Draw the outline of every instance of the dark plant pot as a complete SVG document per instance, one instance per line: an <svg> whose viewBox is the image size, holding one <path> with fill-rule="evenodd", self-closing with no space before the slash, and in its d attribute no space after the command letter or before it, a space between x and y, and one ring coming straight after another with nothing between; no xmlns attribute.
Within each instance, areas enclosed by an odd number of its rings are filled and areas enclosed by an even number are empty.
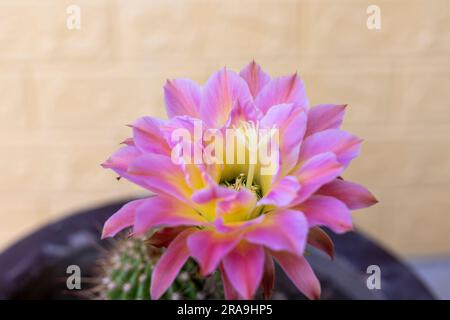
<svg viewBox="0 0 450 320"><path fill-rule="evenodd" d="M92 284L88 279L93 276L93 268L100 251L108 242L100 240L100 231L104 221L126 202L123 201L101 207L79 212L42 228L19 241L0 254L0 299L78 299L87 297L83 294ZM359 233L353 232L342 235L335 235L329 232L335 243L336 249L336 258L332 261L320 253L314 252L308 257L322 284L322 299L433 299L432 295L408 267L382 248ZM275 298L305 299L280 270L277 270L277 278ZM67 270L68 265L78 265L81 269L83 281L81 290L68 290L66 286ZM366 270L369 265L378 265L381 270L381 289L369 290L366 285L367 275Z"/></svg>

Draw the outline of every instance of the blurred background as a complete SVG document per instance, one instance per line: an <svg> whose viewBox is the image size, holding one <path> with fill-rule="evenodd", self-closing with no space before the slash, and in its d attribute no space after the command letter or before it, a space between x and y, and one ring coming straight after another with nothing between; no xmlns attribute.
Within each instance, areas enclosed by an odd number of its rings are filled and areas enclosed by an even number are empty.
<svg viewBox="0 0 450 320"><path fill-rule="evenodd" d="M141 190L124 181L116 182L115 175L99 166L131 132L126 124L143 115L165 117L162 86L167 78L189 77L203 84L212 72L224 66L238 70L254 58L273 76L283 75L297 70L305 82L311 103L348 103L344 128L365 139L362 154L347 171L345 177L369 187L381 202L377 206L353 214L358 228L412 264L441 295L449 297L450 249L450 0L307 0L255 1L89 0L0 0L0 89L1 199L0 250L39 227L77 210L132 196L142 196ZM367 7L373 4L381 8L381 30L372 30L367 27ZM80 29L67 28L67 20L71 15L71 4L80 8Z"/></svg>

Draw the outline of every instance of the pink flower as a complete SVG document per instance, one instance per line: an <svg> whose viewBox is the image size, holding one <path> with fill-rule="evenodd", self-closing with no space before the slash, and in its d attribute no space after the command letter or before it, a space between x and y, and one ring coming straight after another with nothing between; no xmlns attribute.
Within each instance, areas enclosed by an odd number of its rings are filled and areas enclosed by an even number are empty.
<svg viewBox="0 0 450 320"><path fill-rule="evenodd" d="M150 240L156 245L168 246L152 274L151 297L156 300L166 291L188 258L193 257L198 263L203 276L220 269L227 299L252 298L260 285L266 298L270 296L274 279L274 260L279 264L299 290L311 299L320 298L320 284L303 254L307 243L333 256L333 243L320 226L326 226L338 234L352 229L351 210L367 207L377 202L373 195L362 186L344 180L340 177L345 169L360 152L361 139L340 129L345 109L344 105L320 105L309 108L304 86L297 74L272 79L253 61L238 74L225 68L213 74L203 87L187 79L168 80L164 88L165 99L169 120L160 120L145 116L132 123L133 137L125 141L125 146L112 155L102 166L113 170L122 177L156 194L151 197L130 202L108 219L104 226L103 237L113 236L122 229L132 227L136 236L156 229ZM262 162L251 163L247 148L244 163L237 164L227 161L212 163L186 161L177 148L196 149L205 152L213 143L194 136L199 121L202 125L201 138L209 129L222 133L231 127L244 137L259 129L277 129L276 169L270 174L262 174ZM194 137L181 146L172 138L179 128L191 133ZM237 147L226 141L225 152L235 151Z"/></svg>

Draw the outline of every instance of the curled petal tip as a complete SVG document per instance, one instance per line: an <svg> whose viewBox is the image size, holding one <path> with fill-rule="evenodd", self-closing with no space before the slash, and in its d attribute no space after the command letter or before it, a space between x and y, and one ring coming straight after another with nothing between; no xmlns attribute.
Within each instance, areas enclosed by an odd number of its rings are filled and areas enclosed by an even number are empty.
<svg viewBox="0 0 450 320"><path fill-rule="evenodd" d="M199 269L198 274L202 277L207 277L215 271L215 269L211 271L205 270L204 268L200 267L200 271Z"/></svg>
<svg viewBox="0 0 450 320"><path fill-rule="evenodd" d="M166 87L170 87L175 86L174 81L173 79L166 79L165 86L164 84L164 88L165 90L169 89Z"/></svg>
<svg viewBox="0 0 450 320"><path fill-rule="evenodd" d="M349 232L354 231L354 226L352 224L340 223L336 226L338 226L338 229L333 231L338 234L343 234Z"/></svg>
<svg viewBox="0 0 450 320"><path fill-rule="evenodd" d="M313 295L311 295L311 300L319 300L321 295L321 290L319 289L318 291L313 293Z"/></svg>
<svg viewBox="0 0 450 320"><path fill-rule="evenodd" d="M100 166L106 169L110 168L110 164L106 161L102 163L101 162Z"/></svg>
<svg viewBox="0 0 450 320"><path fill-rule="evenodd" d="M151 287L150 292L151 301L152 300L158 300L160 298L163 293L159 293L154 290L153 287Z"/></svg>
<svg viewBox="0 0 450 320"><path fill-rule="evenodd" d="M343 112L347 109L348 105L349 104L339 104L335 106L339 109L337 110L339 110Z"/></svg>
<svg viewBox="0 0 450 320"><path fill-rule="evenodd" d="M368 198L367 207L368 207L372 206L378 203L379 203L379 201L375 196L371 195L373 197L369 199Z"/></svg>
<svg viewBox="0 0 450 320"><path fill-rule="evenodd" d="M309 230L308 240L308 244L322 251L333 261L335 257L335 253L334 244L332 240L325 231L318 227L314 227Z"/></svg>
<svg viewBox="0 0 450 320"><path fill-rule="evenodd" d="M111 235L109 231L108 232L106 228L103 228L101 236L101 240L103 240L107 238L111 237Z"/></svg>
<svg viewBox="0 0 450 320"><path fill-rule="evenodd" d="M125 145L129 145L127 146L134 145L134 141L133 138L128 138L124 140L119 144Z"/></svg>
<svg viewBox="0 0 450 320"><path fill-rule="evenodd" d="M298 71L294 71L296 72L291 75L291 80L295 81L298 76Z"/></svg>

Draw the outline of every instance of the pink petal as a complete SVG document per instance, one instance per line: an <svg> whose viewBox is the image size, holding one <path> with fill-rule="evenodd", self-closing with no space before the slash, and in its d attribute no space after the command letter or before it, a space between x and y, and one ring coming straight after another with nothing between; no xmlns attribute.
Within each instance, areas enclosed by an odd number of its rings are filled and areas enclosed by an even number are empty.
<svg viewBox="0 0 450 320"><path fill-rule="evenodd" d="M135 159L130 165L126 174L135 181L140 181L143 186L156 193L161 193L173 196L182 201L186 201L190 196L192 192L186 182L185 175L179 166L173 163L170 157L158 154L148 153Z"/></svg>
<svg viewBox="0 0 450 320"><path fill-rule="evenodd" d="M258 205L274 205L278 207L283 207L291 204L296 197L300 189L300 185L297 178L290 176L286 176L279 181L275 183L271 190L262 198L258 201Z"/></svg>
<svg viewBox="0 0 450 320"><path fill-rule="evenodd" d="M251 299L254 295L262 279L264 263L265 253L262 247L245 243L241 243L223 259L223 266L229 280L237 292L245 299Z"/></svg>
<svg viewBox="0 0 450 320"><path fill-rule="evenodd" d="M298 160L301 143L303 139L306 128L306 123L307 119L306 114L302 109L297 107L293 104L281 104L272 107L261 120L260 124L261 128L275 128L279 130L279 143L282 174L283 175L288 172L294 167Z"/></svg>
<svg viewBox="0 0 450 320"><path fill-rule="evenodd" d="M111 169L115 172L120 176L144 188L150 189L144 176L135 174L128 172L133 163L143 156L143 153L137 148L133 146L127 146L118 150L103 163L102 167L106 168Z"/></svg>
<svg viewBox="0 0 450 320"><path fill-rule="evenodd" d="M250 101L243 105L240 101L236 101L236 102L231 111L229 119L228 119L225 128L232 128L234 124L234 126L239 127L241 124L241 122L247 122L251 121L256 122L262 115L260 111L254 106L253 102Z"/></svg>
<svg viewBox="0 0 450 320"><path fill-rule="evenodd" d="M302 145L300 153L299 162L303 162L312 157L320 153L331 152L335 153L338 161L346 167L347 167L351 160L358 156L362 140L353 135L343 131L335 129L329 129L313 134L305 139Z"/></svg>
<svg viewBox="0 0 450 320"><path fill-rule="evenodd" d="M135 144L133 138L128 138L126 139L120 143L128 146L135 146Z"/></svg>
<svg viewBox="0 0 450 320"><path fill-rule="evenodd" d="M266 84L270 82L270 76L262 70L262 68L253 60L252 62L242 69L239 74L246 82L253 97L255 98L261 90Z"/></svg>
<svg viewBox="0 0 450 320"><path fill-rule="evenodd" d="M297 288L307 297L310 299L320 299L321 289L320 284L311 267L304 257L288 253L289 252L271 252L272 255L280 265L284 271Z"/></svg>
<svg viewBox="0 0 450 320"><path fill-rule="evenodd" d="M174 80L168 80L164 88L164 95L165 101L167 108L167 113L170 118L180 115L186 115L196 117L198 117L201 98L201 89L196 83L191 80L187 79L176 79Z"/></svg>
<svg viewBox="0 0 450 320"><path fill-rule="evenodd" d="M155 196L147 199L136 211L136 217L134 225L133 233L140 236L152 228L163 226L172 227L176 226L201 225L205 224L207 221L199 214L195 210L173 198L161 196Z"/></svg>
<svg viewBox="0 0 450 320"><path fill-rule="evenodd" d="M223 264L221 264L220 267L221 276L224 289L224 293L226 301L227 300L237 300L239 297L238 293L236 291L230 281L223 267Z"/></svg>
<svg viewBox="0 0 450 320"><path fill-rule="evenodd" d="M215 182L206 187L195 192L192 196L192 200L197 204L201 205L207 210L209 205L208 217L212 219L217 218L223 218L226 222L246 219L252 211L256 204L257 199L255 194L245 188L238 191L218 185ZM212 205L214 209L210 209Z"/></svg>
<svg viewBox="0 0 450 320"><path fill-rule="evenodd" d="M308 123L306 132L305 136L308 136L317 132L323 131L329 129L338 129L342 123L345 111L346 105L341 105L326 104L322 105L318 105L311 108L308 112Z"/></svg>
<svg viewBox="0 0 450 320"><path fill-rule="evenodd" d="M170 151L169 147L167 143L164 139L160 127L162 122L160 120L149 117L142 117L134 122L132 126L133 130L133 139L134 143L141 151L145 152L149 152L170 155Z"/></svg>
<svg viewBox="0 0 450 320"><path fill-rule="evenodd" d="M238 191L232 190L233 192L231 195L218 200L216 210L219 216L223 217L226 222L231 221L242 221L247 219L250 215L255 207L257 200L256 194L245 188L243 188Z"/></svg>
<svg viewBox="0 0 450 320"><path fill-rule="evenodd" d="M345 203L349 209L353 210L368 207L373 205L378 202L376 198L364 187L358 184L347 181L340 179L336 179L320 188L317 193L322 195L335 197Z"/></svg>
<svg viewBox="0 0 450 320"><path fill-rule="evenodd" d="M194 138L202 139L203 133L203 121L199 119L184 115L182 116L176 116L168 120L161 124L160 128L169 144L172 148L178 141L173 137L173 133L175 130L184 129L190 134L191 141L195 140ZM199 132L195 132L197 126ZM197 134L200 137L196 137Z"/></svg>
<svg viewBox="0 0 450 320"><path fill-rule="evenodd" d="M346 205L342 202L333 197L318 195L313 195L311 197L296 208L304 213L310 226L327 226L335 232L337 233L341 233L352 230L352 217L350 212Z"/></svg>
<svg viewBox="0 0 450 320"><path fill-rule="evenodd" d="M264 269L262 281L263 296L265 300L269 300L271 298L275 282L275 268L273 259L270 255L266 253L265 256Z"/></svg>
<svg viewBox="0 0 450 320"><path fill-rule="evenodd" d="M217 184L212 184L208 186L195 192L192 196L192 200L200 204L205 204L211 201L227 198L235 196L236 191L229 188L224 187Z"/></svg>
<svg viewBox="0 0 450 320"><path fill-rule="evenodd" d="M137 158L142 155L142 152L137 148L133 146L126 146L121 148L111 155L102 165L102 167L113 170L122 177L127 170L130 164L133 161Z"/></svg>
<svg viewBox="0 0 450 320"><path fill-rule="evenodd" d="M308 105L304 84L297 74L293 74L295 75L280 77L272 80L262 88L255 100L255 105L265 114L272 106L280 104L291 103L295 106L305 109Z"/></svg>
<svg viewBox="0 0 450 320"><path fill-rule="evenodd" d="M203 154L203 121L186 116L177 116L167 121L161 128L171 149L171 158L174 163L179 165L180 170L184 172L186 182L193 189L202 189L205 185L205 176L211 175L211 180L220 174L220 169L218 164L213 164L209 165L204 163ZM175 134L175 130L180 130Z"/></svg>
<svg viewBox="0 0 450 320"><path fill-rule="evenodd" d="M126 204L119 210L110 217L104 224L102 235L102 239L109 237L112 237L125 228L132 226L134 224L136 211L147 199L141 199L139 200L131 201Z"/></svg>
<svg viewBox="0 0 450 320"><path fill-rule="evenodd" d="M302 202L314 193L323 185L338 177L343 172L343 166L337 161L335 153L327 152L316 155L310 158L300 167L296 173L296 175L301 186L296 202L298 203Z"/></svg>
<svg viewBox="0 0 450 320"><path fill-rule="evenodd" d="M201 118L211 127L220 128L225 124L233 107L237 101L244 105L253 100L252 99L251 94L245 81L235 73L224 68L212 75L204 87L200 111Z"/></svg>
<svg viewBox="0 0 450 320"><path fill-rule="evenodd" d="M249 242L256 244L262 245L275 251L285 250L299 255L303 254L306 242L308 227L307 221L303 213L295 210L278 210L264 215L264 220L260 223L253 226L250 230L245 233L244 238Z"/></svg>
<svg viewBox="0 0 450 320"><path fill-rule="evenodd" d="M211 230L206 230L197 232L189 237L187 243L192 257L199 263L201 270L201 274L205 276L211 273L216 269L223 257L229 253L240 241L240 237L233 234L218 233Z"/></svg>
<svg viewBox="0 0 450 320"><path fill-rule="evenodd" d="M190 228L181 233L173 240L159 260L152 273L150 293L153 300L159 299L170 286L189 257L189 251L186 245L186 238L194 232L196 229Z"/></svg>
<svg viewBox="0 0 450 320"><path fill-rule="evenodd" d="M329 236L327 235L325 231L318 227L312 227L309 231L307 240L308 244L318 249L323 251L332 259L334 259L334 246L333 242Z"/></svg>

